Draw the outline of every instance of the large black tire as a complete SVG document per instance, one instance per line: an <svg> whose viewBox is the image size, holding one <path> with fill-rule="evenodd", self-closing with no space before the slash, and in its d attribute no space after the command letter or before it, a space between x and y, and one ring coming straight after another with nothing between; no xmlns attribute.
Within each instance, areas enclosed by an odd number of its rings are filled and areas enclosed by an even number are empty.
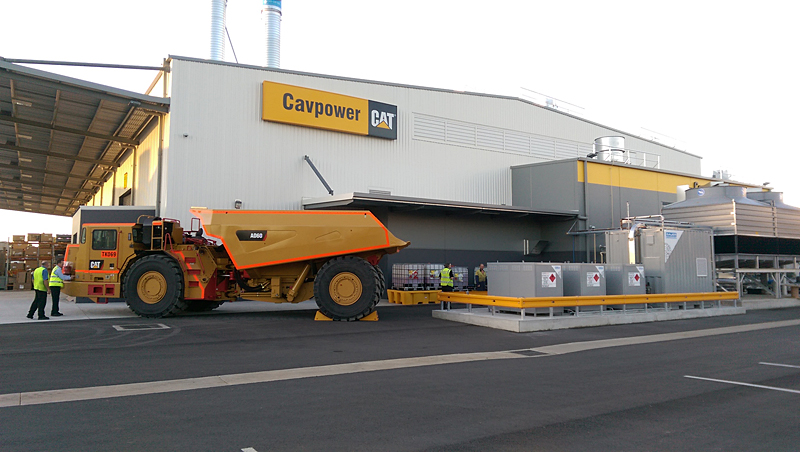
<svg viewBox="0 0 800 452"><path fill-rule="evenodd" d="M333 259L325 263L316 276L314 283L314 289L315 299L320 311L325 315L335 320L353 321L360 319L369 314L375 309L375 305L380 301L381 291L380 277L373 266L364 259L353 256L346 256Z"/></svg>
<svg viewBox="0 0 800 452"><path fill-rule="evenodd" d="M177 314L188 308L183 296L184 289L183 272L175 260L167 256L155 254L146 256L136 261L126 274L123 284L123 295L129 308L139 316L150 318L158 318Z"/></svg>
<svg viewBox="0 0 800 452"><path fill-rule="evenodd" d="M379 278L380 290L380 297L383 297L386 292L386 285L385 278L384 274L379 266L373 266L373 268L376 273L378 278Z"/></svg>
<svg viewBox="0 0 800 452"><path fill-rule="evenodd" d="M187 312L205 312L214 310L225 302L225 300L193 300L188 303L188 307L186 309Z"/></svg>

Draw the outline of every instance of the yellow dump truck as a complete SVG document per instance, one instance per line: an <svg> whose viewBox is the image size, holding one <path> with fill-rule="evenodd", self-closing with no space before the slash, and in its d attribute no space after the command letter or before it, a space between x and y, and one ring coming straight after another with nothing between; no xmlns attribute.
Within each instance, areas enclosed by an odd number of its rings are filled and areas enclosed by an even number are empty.
<svg viewBox="0 0 800 452"><path fill-rule="evenodd" d="M68 295L89 298L96 301L112 298L124 298L131 310L141 316L157 318L182 312L211 310L225 302L245 298L281 303L286 302L298 303L313 298L324 315L337 320L357 320L371 313L385 289L385 279L377 264L384 255L397 252L410 244L397 238L369 211L256 211L191 209L194 218L190 230L185 231L178 220L141 217L134 223L106 223L84 224L81 228L78 244L69 245L65 256L64 273L71 277L63 289Z"/></svg>

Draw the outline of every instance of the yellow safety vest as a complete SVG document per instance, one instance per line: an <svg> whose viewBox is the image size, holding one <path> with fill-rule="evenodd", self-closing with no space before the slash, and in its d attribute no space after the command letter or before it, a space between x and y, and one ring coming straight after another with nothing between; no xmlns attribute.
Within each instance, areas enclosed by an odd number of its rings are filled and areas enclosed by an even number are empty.
<svg viewBox="0 0 800 452"><path fill-rule="evenodd" d="M34 290L45 291L48 290L44 284L44 278L43 274L48 270L41 266L34 270L33 275L33 280Z"/></svg>
<svg viewBox="0 0 800 452"><path fill-rule="evenodd" d="M59 266L55 266L52 273L50 274L49 279L49 286L54 287L63 287L64 285L63 280L56 275L56 269L57 269L61 270Z"/></svg>
<svg viewBox="0 0 800 452"><path fill-rule="evenodd" d="M440 273L440 285L443 286L453 286L453 281L451 275L451 270L448 268L443 268Z"/></svg>
<svg viewBox="0 0 800 452"><path fill-rule="evenodd" d="M475 275L477 276L479 282L485 282L486 280L486 275L485 271L482 271L479 269L475 271Z"/></svg>

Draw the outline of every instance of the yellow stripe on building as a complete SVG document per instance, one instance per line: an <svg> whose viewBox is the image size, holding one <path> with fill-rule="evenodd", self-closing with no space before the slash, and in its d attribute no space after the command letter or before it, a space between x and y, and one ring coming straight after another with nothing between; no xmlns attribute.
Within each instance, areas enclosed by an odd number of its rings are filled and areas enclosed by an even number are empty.
<svg viewBox="0 0 800 452"><path fill-rule="evenodd" d="M699 185L704 185L716 180L711 178L695 177L650 170L645 168L629 167L603 163L587 162L588 183L592 184L624 188L652 191L675 194L677 187L682 185L693 187L695 183ZM584 162L580 160L577 163L577 178L579 183L584 183Z"/></svg>

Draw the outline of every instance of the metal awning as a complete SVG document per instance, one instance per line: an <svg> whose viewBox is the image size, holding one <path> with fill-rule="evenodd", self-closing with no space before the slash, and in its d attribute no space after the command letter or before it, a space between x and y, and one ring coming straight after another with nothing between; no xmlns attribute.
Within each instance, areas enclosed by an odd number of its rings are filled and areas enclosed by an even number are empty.
<svg viewBox="0 0 800 452"><path fill-rule="evenodd" d="M140 135L150 122L169 111L169 99L139 94L132 92L14 64L0 56L0 209L69 216L90 199L104 181L108 180L126 153L140 143Z"/></svg>
<svg viewBox="0 0 800 452"><path fill-rule="evenodd" d="M431 199L394 196L381 193L355 193L346 194L314 199L306 199L302 201L303 209L308 210L339 209L368 209L372 207L386 207L393 211L417 211L421 210L434 211L440 211L465 214L484 214L511 217L525 217L529 216L538 220L549 221L562 221L577 218L578 211L549 211L533 209L526 207L461 202Z"/></svg>

